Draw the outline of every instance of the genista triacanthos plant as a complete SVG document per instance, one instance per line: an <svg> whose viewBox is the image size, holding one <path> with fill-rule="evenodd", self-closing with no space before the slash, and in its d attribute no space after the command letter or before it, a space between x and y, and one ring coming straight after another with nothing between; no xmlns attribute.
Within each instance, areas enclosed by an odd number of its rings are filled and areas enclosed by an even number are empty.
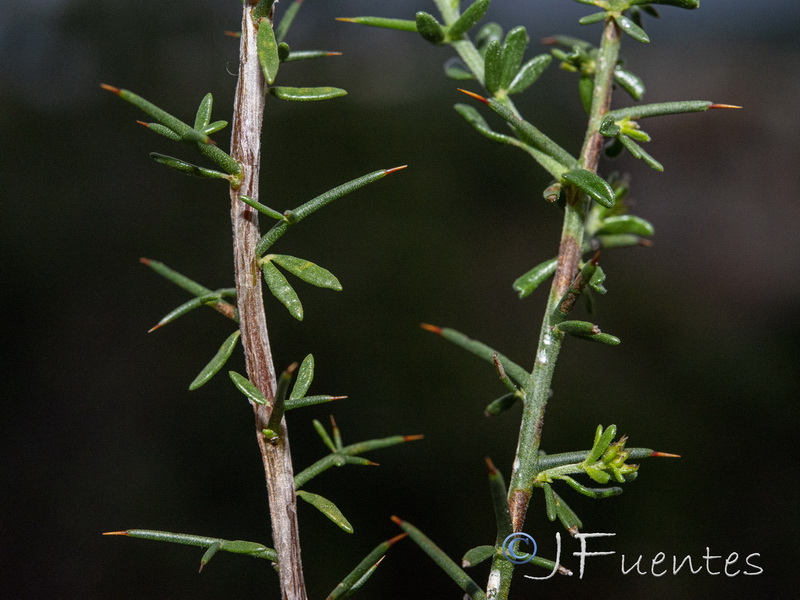
<svg viewBox="0 0 800 600"><path fill-rule="evenodd" d="M621 340L576 315L579 300L591 308L594 295L606 294L601 256L607 249L647 245L653 225L626 211L627 178L597 174L601 157L627 152L660 172L664 167L641 146L651 140L639 124L645 118L730 106L704 101L678 101L611 109L611 96L615 85L637 101L644 95L644 82L624 67L619 54L623 33L641 43L650 42L642 21L657 14L655 4L697 9L698 0L576 0L600 9L579 21L603 27L599 45L562 35L545 39L553 50L526 59L529 35L523 26L504 31L498 23L483 23L491 1L434 0L440 17L421 11L412 19L372 16L340 19L349 22L416 33L432 44L452 46L457 55L445 63L446 75L482 91L461 90L467 97L454 107L467 124L492 141L521 149L553 178L542 197L563 211L563 227L557 255L532 268L512 284L522 299L553 278L531 370L524 368L499 352L452 329L429 325L422 326L490 363L506 392L484 409L488 417L522 405L520 433L508 487L499 469L486 459L497 527L495 542L469 549L459 566L419 529L398 517L392 517L404 533L377 545L331 592L327 598L348 598L367 581L390 546L408 535L473 599L508 597L515 565L524 561L564 575L571 572L558 562L523 552L513 534L521 532L534 491L540 490L547 516L575 535L583 524L561 495L571 490L596 499L621 494L621 485L636 478L640 458L671 455L643 448L627 448L615 425L597 427L590 450L548 455L539 446L555 362L566 336L614 347ZM269 560L278 571L282 598L294 600L306 599L295 505L297 496L315 507L348 533L354 528L331 500L304 488L312 478L333 466L374 464L363 453L422 437L398 435L345 445L333 418L331 434L318 420L312 424L331 452L295 475L290 452L286 412L342 398L309 392L314 375L314 357L310 354L277 376L268 339L261 281L294 318L303 320L304 306L287 274L314 286L341 291L337 276L308 259L272 252L287 232L330 203L405 167L380 169L343 184L289 210L272 209L280 200L259 198L260 138L266 98L301 102L334 99L347 93L335 87L291 87L278 84L290 62L330 57L337 52L293 50L284 40L304 0L286 2L277 16L277 0L242 0L240 58L229 153L222 150L212 136L228 126L227 120L212 120L213 97L205 95L192 122L183 121L133 92L108 85L101 86L137 107L153 121L140 123L149 130L202 154L208 167L180 158L152 152L151 159L180 173L225 183L229 190L233 231L235 286L211 289L152 259L141 262L184 290L190 299L163 317L151 331L166 325L195 309L206 305L230 320L233 332L188 387L195 391L221 371L238 346L243 347L247 373L228 372L232 387L254 407L257 440L265 470L272 528L272 548L262 543L135 528L108 534L205 547L200 569L220 550ZM530 88L554 59L578 77L579 96L589 119L580 155L574 156L521 115L510 98ZM464 569L492 559L486 588L479 586ZM506 126L498 132L484 117L490 111ZM272 224L262 234L259 216Z"/></svg>

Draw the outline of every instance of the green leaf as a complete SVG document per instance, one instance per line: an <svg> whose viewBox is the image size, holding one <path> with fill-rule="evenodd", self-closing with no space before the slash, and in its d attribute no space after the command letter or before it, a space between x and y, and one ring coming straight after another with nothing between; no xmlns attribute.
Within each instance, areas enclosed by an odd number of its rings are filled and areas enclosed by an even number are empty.
<svg viewBox="0 0 800 600"><path fill-rule="evenodd" d="M383 555L397 542L406 537L406 534L401 534L391 539L381 543L372 550L336 587L328 596L326 600L337 600L348 598L353 591L363 583L363 578L369 575Z"/></svg>
<svg viewBox="0 0 800 600"><path fill-rule="evenodd" d="M348 182L330 190L316 197L291 211L287 211L287 215L291 215L291 223L296 223L325 206L331 202L380 179L391 173L404 169L404 166L388 169L378 170ZM289 226L289 216L282 222L277 224L264 235L259 241L256 248L257 255L262 256L270 246L285 233Z"/></svg>
<svg viewBox="0 0 800 600"><path fill-rule="evenodd" d="M203 132L209 134L214 133L223 129L228 126L228 122L224 120L218 120L208 124L202 129Z"/></svg>
<svg viewBox="0 0 800 600"><path fill-rule="evenodd" d="M588 115L591 111L591 105L593 100L594 86L594 81L592 76L581 75L578 83L579 99L584 110Z"/></svg>
<svg viewBox="0 0 800 600"><path fill-rule="evenodd" d="M623 15L617 15L615 20L622 30L636 40L642 43L649 43L650 39L646 32L629 18Z"/></svg>
<svg viewBox="0 0 800 600"><path fill-rule="evenodd" d="M314 358L312 354L308 354L301 363L295 384L288 398L293 399L303 398L307 392L313 380L315 363Z"/></svg>
<svg viewBox="0 0 800 600"><path fill-rule="evenodd" d="M587 25L596 23L602 21L606 18L607 14L604 10L601 12L595 13L583 17L578 21L580 25Z"/></svg>
<svg viewBox="0 0 800 600"><path fill-rule="evenodd" d="M445 553L435 543L412 524L393 515L392 520L406 532L409 536L462 590L474 600L485 600L486 596L479 586Z"/></svg>
<svg viewBox="0 0 800 600"><path fill-rule="evenodd" d="M154 161L186 175L210 179L221 179L231 181L231 176L225 173L202 167L193 164L170 156L152 152L149 156Z"/></svg>
<svg viewBox="0 0 800 600"><path fill-rule="evenodd" d="M471 568L481 563L494 556L495 552L494 546L488 545L481 545L483 546L478 546L467 551L462 558L462 568Z"/></svg>
<svg viewBox="0 0 800 600"><path fill-rule="evenodd" d="M320 58L324 58L336 56L341 56L340 52L327 51L323 50L306 50L304 51L290 51L285 57L281 57L281 62L293 62ZM284 46L285 44L279 45L279 49Z"/></svg>
<svg viewBox="0 0 800 600"><path fill-rule="evenodd" d="M484 415L487 417L495 416L510 409L519 399L518 394L512 392L498 398L488 404L484 410Z"/></svg>
<svg viewBox="0 0 800 600"><path fill-rule="evenodd" d="M598 483L602 484L606 484L610 479L610 475L604 471L599 470L599 469L587 466L584 470L589 477Z"/></svg>
<svg viewBox="0 0 800 600"><path fill-rule="evenodd" d="M295 0L286 10L275 32L276 39L279 43L283 42L302 4L303 0Z"/></svg>
<svg viewBox="0 0 800 600"><path fill-rule="evenodd" d="M288 101L315 101L326 100L343 96L347 94L345 90L333 87L296 87L274 86L268 89L269 93L277 98Z"/></svg>
<svg viewBox="0 0 800 600"><path fill-rule="evenodd" d="M529 42L529 37L525 27L520 26L512 29L507 34L502 48L500 86L503 89L508 89L519 71L522 63L523 56Z"/></svg>
<svg viewBox="0 0 800 600"><path fill-rule="evenodd" d="M417 26L416 21L411 20L395 19L376 17L368 17L337 18L338 21L349 22L369 26L388 29L411 32L417 32Z"/></svg>
<svg viewBox="0 0 800 600"><path fill-rule="evenodd" d="M694 9L698 8L700 4L699 0L629 0L630 5L654 4L667 5L687 9Z"/></svg>
<svg viewBox="0 0 800 600"><path fill-rule="evenodd" d="M643 97L645 90L645 85L641 78L629 71L622 68L621 66L617 65L614 72L614 82L628 93L631 98L638 101Z"/></svg>
<svg viewBox="0 0 800 600"><path fill-rule="evenodd" d="M245 377L234 371L229 371L229 376L236 387L242 393L250 400L262 406L268 406L269 402L267 399L256 386Z"/></svg>
<svg viewBox="0 0 800 600"><path fill-rule="evenodd" d="M278 46L270 20L263 17L258 23L257 44L257 55L266 81L270 85L274 82L280 65L280 60L278 52Z"/></svg>
<svg viewBox="0 0 800 600"><path fill-rule="evenodd" d="M547 516L550 521L554 521L557 517L556 503L554 493L552 487L549 483L545 482L543 486Z"/></svg>
<svg viewBox="0 0 800 600"><path fill-rule="evenodd" d="M257 5L253 8L251 12L251 16L254 22L258 23L260 19L268 17L273 5L276 0L259 0Z"/></svg>
<svg viewBox="0 0 800 600"><path fill-rule="evenodd" d="M118 535L155 541L160 541L206 548L218 545L219 550L239 554L243 554L276 562L278 552L259 543L239 540L228 540L203 536L154 530L131 529L123 531L107 532L102 535Z"/></svg>
<svg viewBox="0 0 800 600"><path fill-rule="evenodd" d="M656 171L663 172L664 168L662 164L653 157L638 144L629 137L625 135L621 135L618 139L622 144L635 158L643 160L647 164Z"/></svg>
<svg viewBox="0 0 800 600"><path fill-rule="evenodd" d="M170 129L158 123L146 123L141 121L137 121L141 124L148 128L148 129L173 141L182 141L182 137Z"/></svg>
<svg viewBox="0 0 800 600"><path fill-rule="evenodd" d="M609 111L607 114L613 117L615 121L620 121L625 118L636 120L649 117L670 115L691 112L699 112L704 111L714 106L714 103L707 101L678 101L674 102L670 102L640 105Z"/></svg>
<svg viewBox="0 0 800 600"><path fill-rule="evenodd" d="M199 570L201 571L205 566L221 548L221 542L214 542L206 551L201 559L200 568Z"/></svg>
<svg viewBox="0 0 800 600"><path fill-rule="evenodd" d="M237 344L241 334L240 330L237 330L225 340L215 355L189 386L189 390L196 390L210 380L225 364L231 355Z"/></svg>
<svg viewBox="0 0 800 600"><path fill-rule="evenodd" d="M439 44L443 42L445 38L445 33L440 23L430 14L424 11L416 12L416 28L419 33L425 40L435 44Z"/></svg>
<svg viewBox="0 0 800 600"><path fill-rule="evenodd" d="M615 202L615 197L613 189L606 181L596 174L584 169L574 169L563 174L561 178L562 182L577 187L601 205L609 208L614 206Z"/></svg>
<svg viewBox="0 0 800 600"><path fill-rule="evenodd" d="M512 287L519 293L520 298L524 298L531 294L536 289L545 281L555 273L557 265L557 257L541 263L515 280Z"/></svg>
<svg viewBox="0 0 800 600"><path fill-rule="evenodd" d="M552 61L552 56L549 54L543 54L533 58L523 65L511 82L508 87L508 93L513 94L523 92L539 78Z"/></svg>
<svg viewBox="0 0 800 600"><path fill-rule="evenodd" d="M221 300L221 291L236 291L234 290L222 290L208 295L200 296L192 299L179 306L171 311L166 315L153 327L147 332L149 333L165 325L170 323L180 317L201 306L218 304Z"/></svg>
<svg viewBox="0 0 800 600"><path fill-rule="evenodd" d="M610 216L603 220L599 228L595 233L599 235L604 234L622 234L629 233L642 236L651 236L655 233L652 224L642 218L631 215Z"/></svg>
<svg viewBox="0 0 800 600"><path fill-rule="evenodd" d="M484 80L486 89L492 94L496 94L501 89L502 75L502 45L500 40L492 39L486 47L484 54Z"/></svg>
<svg viewBox="0 0 800 600"><path fill-rule="evenodd" d="M444 67L445 75L451 79L463 81L464 80L472 80L476 78L471 71L469 71L459 57L452 57L445 62Z"/></svg>
<svg viewBox="0 0 800 600"><path fill-rule="evenodd" d="M566 333L577 336L582 336L595 335L601 332L595 324L585 321L569 320L561 322L557 326L558 329Z"/></svg>
<svg viewBox="0 0 800 600"><path fill-rule="evenodd" d="M583 525L581 521L575 513L557 493L553 492L557 516L567 530L573 535L578 532L579 529L583 527Z"/></svg>
<svg viewBox="0 0 800 600"><path fill-rule="evenodd" d="M286 255L270 255L264 259L270 258L274 262L302 280L317 287L341 291L342 287L338 279L329 271L309 261L292 256Z"/></svg>
<svg viewBox="0 0 800 600"><path fill-rule="evenodd" d="M269 217L282 222L286 217L281 213L262 204L256 200L247 196L239 194L239 199L243 202L251 206L261 213Z"/></svg>
<svg viewBox="0 0 800 600"><path fill-rule="evenodd" d="M316 508L347 533L353 533L353 527L340 511L336 505L329 500L319 495L300 490L296 490L296 494L301 498Z"/></svg>
<svg viewBox="0 0 800 600"><path fill-rule="evenodd" d="M203 131L206 126L209 125L213 102L213 97L211 93L207 93L202 100L198 108L195 119L194 128L199 131Z"/></svg>
<svg viewBox="0 0 800 600"><path fill-rule="evenodd" d="M450 328L443 328L423 323L422 328L426 330L439 335L450 342L493 364L495 356L501 363L507 374L520 386L526 386L530 376L528 372L520 366L492 348L481 342L472 339L462 333Z"/></svg>
<svg viewBox="0 0 800 600"><path fill-rule="evenodd" d="M281 272L270 262L263 262L262 269L265 280L271 292L289 311L292 316L298 320L303 320L303 308L298 296Z"/></svg>
<svg viewBox="0 0 800 600"><path fill-rule="evenodd" d="M287 399L285 402L285 410L287 411L308 406L325 403L344 398L341 396L319 395L312 396L306 396L294 399Z"/></svg>
<svg viewBox="0 0 800 600"><path fill-rule="evenodd" d="M471 4L449 28L447 32L447 36L448 40L457 40L474 26L483 18L489 7L491 0L477 0Z"/></svg>
<svg viewBox="0 0 800 600"><path fill-rule="evenodd" d="M603 454L616 436L617 430L616 424L609 425L604 431L602 425L598 425L595 434L592 448L582 462L585 464L590 464L596 462Z"/></svg>

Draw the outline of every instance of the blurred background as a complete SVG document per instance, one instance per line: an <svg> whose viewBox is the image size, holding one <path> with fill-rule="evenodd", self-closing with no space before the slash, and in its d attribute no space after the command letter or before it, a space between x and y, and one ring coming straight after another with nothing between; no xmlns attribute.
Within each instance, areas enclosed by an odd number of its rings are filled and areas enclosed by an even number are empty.
<svg viewBox="0 0 800 600"><path fill-rule="evenodd" d="M149 161L149 150L197 158L135 124L142 113L98 88L100 82L126 87L189 120L206 91L215 95L214 119L230 115L237 63L237 43L222 32L238 29L241 5L233 0L30 0L4 3L0 29L0 126L5 140L0 167L2 190L3 363L0 450L0 588L5 598L278 598L277 577L264 562L222 553L198 576L199 549L100 536L104 530L151 528L270 543L265 492L249 407L222 375L192 394L186 388L233 328L214 311L196 311L157 333L145 332L187 295L139 264L140 255L160 260L215 289L232 283L226 187L180 176ZM622 496L598 502L564 491L588 531L617 533L589 547L618 554L588 559L585 576L534 582L521 575L544 575L528 565L515 574L512 598L796 598L797 482L792 461L798 452L798 253L800 130L800 7L793 1L704 0L698 12L662 7L662 19L647 22L652 45L625 40L623 55L648 86L646 102L698 99L742 105L744 109L648 120L645 127L655 140L646 148L667 167L662 175L627 157L602 167L631 174L635 211L657 227L653 247L610 251L603 256L609 294L600 299L597 323L624 341L617 349L568 340L557 370L542 443L549 453L587 448L598 423L616 423L632 444L680 454L683 459L648 460ZM382 466L328 471L306 487L336 502L357 530L349 537L306 504L299 507L304 560L311 597L322 598L375 544L398 533L392 513L419 526L456 560L472 546L494 543L494 528L483 457L490 456L508 478L520 408L487 421L482 408L504 392L489 366L417 327L421 321L452 327L495 347L527 367L531 364L545 293L518 300L510 282L556 252L561 214L540 198L548 179L524 154L489 143L462 122L451 106L464 100L455 87L479 88L445 79L441 66L453 53L406 34L344 24L333 17L367 15L409 18L418 10L435 10L430 0L306 0L288 40L293 48L341 50L343 57L282 66L280 84L343 86L350 95L327 103L297 104L268 100L261 200L282 211L361 174L406 163L410 168L337 202L280 241L279 251L308 258L336 272L345 287L340 295L297 284L307 313L301 325L270 297L267 307L278 369L313 352L318 369L312 392L348 395L348 400L289 415L295 463L300 470L327 452L310 424L334 414L347 443L395 434L424 434L426 439L369 455ZM359 598L461 598L461 592L408 540L394 548ZM554 67L516 103L526 117L575 152L579 149L584 121L573 76ZM599 28L576 25L592 8L564 0L496 0L487 17L508 27L526 25L532 40L528 56L547 51L537 40L557 32L597 39ZM646 564L661 551L668 557L740 556L758 553L759 576L621 574L619 559ZM525 524L544 556L555 556L555 532L537 496ZM577 570L577 541L566 539L561 560ZM488 567L480 565L472 576L484 585Z"/></svg>

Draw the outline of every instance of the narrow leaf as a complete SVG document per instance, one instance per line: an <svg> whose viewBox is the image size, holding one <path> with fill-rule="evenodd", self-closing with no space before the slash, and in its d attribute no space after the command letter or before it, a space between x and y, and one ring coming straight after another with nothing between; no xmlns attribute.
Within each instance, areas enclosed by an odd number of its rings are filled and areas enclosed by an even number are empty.
<svg viewBox="0 0 800 600"><path fill-rule="evenodd" d="M608 217L602 221L600 226L595 233L599 235L602 234L634 234L642 236L651 236L655 234L654 229L651 223L639 217L631 215L620 215Z"/></svg>
<svg viewBox="0 0 800 600"><path fill-rule="evenodd" d="M470 568L476 566L494 556L495 552L494 546L488 545L482 545L471 549L464 554L461 564L462 568Z"/></svg>
<svg viewBox="0 0 800 600"><path fill-rule="evenodd" d="M396 543L408 535L403 533L378 545L354 568L352 572L345 577L328 596L326 600L337 600L347 598L356 585L375 565L378 560Z"/></svg>
<svg viewBox="0 0 800 600"><path fill-rule="evenodd" d="M575 169L562 174L562 182L577 187L601 205L609 208L614 206L615 202L615 197L613 189L606 181L596 174L584 169Z"/></svg>
<svg viewBox="0 0 800 600"><path fill-rule="evenodd" d="M294 399L287 399L285 402L285 410L287 411L295 409L333 401L346 398L345 396L315 395L313 396L306 396Z"/></svg>
<svg viewBox="0 0 800 600"><path fill-rule="evenodd" d="M213 104L213 97L211 93L205 95L200 104L197 111L194 124L194 128L199 131L203 131L206 126L209 125Z"/></svg>
<svg viewBox="0 0 800 600"><path fill-rule="evenodd" d="M258 23L260 19L268 17L271 9L276 0L259 0L257 4L251 12L251 16L254 22Z"/></svg>
<svg viewBox="0 0 800 600"><path fill-rule="evenodd" d="M543 73L552 61L552 55L548 54L543 54L533 58L523 65L516 75L509 84L508 89L509 94L521 93L533 84Z"/></svg>
<svg viewBox="0 0 800 600"><path fill-rule="evenodd" d="M445 75L451 79L458 80L471 80L476 79L474 75L464 64L459 57L452 57L446 61L444 65L444 69Z"/></svg>
<svg viewBox="0 0 800 600"><path fill-rule="evenodd" d="M309 261L292 256L284 255L271 255L271 260L302 280L317 287L332 289L337 291L341 291L342 287L338 279L329 271Z"/></svg>
<svg viewBox="0 0 800 600"><path fill-rule="evenodd" d="M239 540L228 540L203 536L154 530L131 529L123 531L107 532L102 535L118 535L136 538L209 548L215 544L219 544L219 549L228 552L247 555L272 561L277 561L277 552L259 543Z"/></svg>
<svg viewBox="0 0 800 600"><path fill-rule="evenodd" d="M208 134L214 133L223 129L228 126L228 122L224 120L219 120L208 124L201 130L205 133Z"/></svg>
<svg viewBox="0 0 800 600"><path fill-rule="evenodd" d="M170 156L153 152L149 154L151 159L158 163L166 166L186 175L210 179L223 179L229 181L231 180L231 176L225 173L202 167L193 164Z"/></svg>
<svg viewBox="0 0 800 600"><path fill-rule="evenodd" d="M523 387L527 385L530 376L527 371L520 366L492 348L481 342L474 340L459 332L453 329L439 327L427 324L421 324L421 328L439 335L448 341L470 352L492 364L496 355L509 376L518 384Z"/></svg>
<svg viewBox="0 0 800 600"><path fill-rule="evenodd" d="M445 37L445 33L440 23L430 14L424 11L416 12L416 28L419 33L425 40L435 44L443 43Z"/></svg>
<svg viewBox="0 0 800 600"><path fill-rule="evenodd" d="M580 25L587 25L596 23L602 21L606 18L607 14L604 10L601 12L595 13L583 17L578 21Z"/></svg>
<svg viewBox="0 0 800 600"><path fill-rule="evenodd" d="M512 525L507 495L507 488L502 473L495 466L491 460L487 456L486 461L488 471L490 492L494 510L496 525L496 546L501 547L504 541L512 532Z"/></svg>
<svg viewBox="0 0 800 600"><path fill-rule="evenodd" d="M264 406L269 406L269 401L253 383L249 381L249 379L234 371L229 371L229 375L232 381L239 391L243 393L248 399L255 403Z"/></svg>
<svg viewBox="0 0 800 600"><path fill-rule="evenodd" d="M515 280L512 287L519 293L520 298L525 298L538 288L540 285L555 273L557 265L557 257L539 264L535 267Z"/></svg>
<svg viewBox="0 0 800 600"><path fill-rule="evenodd" d="M495 416L512 408L520 398L516 393L508 393L493 401L484 409L484 415L487 417Z"/></svg>
<svg viewBox="0 0 800 600"><path fill-rule="evenodd" d="M557 517L557 512L555 498L554 493L552 487L549 483L545 482L543 485L544 497L545 497L546 515L550 521L554 521Z"/></svg>
<svg viewBox="0 0 800 600"><path fill-rule="evenodd" d="M636 120L644 118L692 112L701 112L713 107L713 103L709 101L678 101L674 102L670 102L641 105L610 111L607 114L613 117L615 121L620 121L625 118Z"/></svg>
<svg viewBox="0 0 800 600"><path fill-rule="evenodd" d="M173 141L182 141L182 137L167 127L162 125L159 123L148 123L141 121L136 121L140 124L148 128L148 129Z"/></svg>
<svg viewBox="0 0 800 600"><path fill-rule="evenodd" d="M216 542L209 547L201 559L200 566L198 571L201 572L205 566L221 548L221 544L218 542Z"/></svg>
<svg viewBox="0 0 800 600"><path fill-rule="evenodd" d="M285 218L283 214L262 204L254 199L244 195L240 195L239 199L257 210L261 213L273 219L281 221Z"/></svg>
<svg viewBox="0 0 800 600"><path fill-rule="evenodd" d="M154 331L199 307L208 304L217 304L221 299L220 293L213 293L211 294L197 297L188 301L176 308L166 315L153 327L147 333Z"/></svg>
<svg viewBox="0 0 800 600"><path fill-rule="evenodd" d="M331 452L336 453L337 451L336 447L321 422L315 419L313 423L315 430L321 438L323 442L331 451Z"/></svg>
<svg viewBox="0 0 800 600"><path fill-rule="evenodd" d="M216 354L192 382L189 387L189 390L195 390L207 383L224 365L231 355L237 344L241 334L240 330L237 330L227 338L220 347Z"/></svg>
<svg viewBox="0 0 800 600"><path fill-rule="evenodd" d="M565 528L574 536L583 526L582 522L575 513L557 493L553 492L557 515Z"/></svg>
<svg viewBox="0 0 800 600"><path fill-rule="evenodd" d="M443 571L470 597L474 600L485 600L486 596L479 586L451 559L429 538L413 525L393 515L392 520L406 532L409 536Z"/></svg>
<svg viewBox="0 0 800 600"><path fill-rule="evenodd" d="M302 4L303 0L295 0L287 9L284 15L275 31L276 38L279 43L283 42Z"/></svg>
<svg viewBox="0 0 800 600"><path fill-rule="evenodd" d="M642 43L649 43L650 39L646 32L629 18L623 15L615 16L615 20L622 30L636 40Z"/></svg>
<svg viewBox="0 0 800 600"><path fill-rule="evenodd" d="M525 28L521 26L514 28L507 33L502 50L502 64L500 80L500 87L503 89L508 89L511 83L519 71L521 66L523 57L529 41L529 37Z"/></svg>
<svg viewBox="0 0 800 600"><path fill-rule="evenodd" d="M477 0L471 4L449 28L447 32L447 36L449 40L453 40L460 39L462 35L468 31L482 19L489 8L491 0Z"/></svg>
<svg viewBox="0 0 800 600"><path fill-rule="evenodd" d="M662 164L644 150L641 146L626 135L620 135L618 138L622 144L635 158L643 160L647 164L656 171L663 172L664 168Z"/></svg>
<svg viewBox="0 0 800 600"><path fill-rule="evenodd" d="M338 21L349 22L369 26L402 31L417 32L417 26L416 21L409 20L372 17L337 18Z"/></svg>
<svg viewBox="0 0 800 600"><path fill-rule="evenodd" d="M312 354L308 354L301 363L295 384L288 398L293 399L303 398L308 390L313 380L315 363L314 358Z"/></svg>
<svg viewBox="0 0 800 600"><path fill-rule="evenodd" d="M569 476L564 476L560 478L567 483L571 487L579 493L595 499L601 499L616 496L623 493L623 489L619 487L593 488L589 488L582 485Z"/></svg>
<svg viewBox="0 0 800 600"><path fill-rule="evenodd" d="M486 88L490 93L495 94L500 90L502 78L502 43L498 40L493 38L486 47L484 58L484 80Z"/></svg>
<svg viewBox="0 0 800 600"><path fill-rule="evenodd" d="M302 51L292 51L288 53L286 57L281 58L281 62L294 62L298 61L337 56L341 56L340 52L321 50L306 50Z"/></svg>
<svg viewBox="0 0 800 600"><path fill-rule="evenodd" d="M633 73L622 68L621 66L617 65L614 72L614 82L623 89L635 100L641 100L645 91L645 85L641 78Z"/></svg>
<svg viewBox="0 0 800 600"><path fill-rule="evenodd" d="M296 494L301 498L316 508L347 533L353 533L353 527L340 511L336 505L329 500L319 495L300 490L296 490Z"/></svg>
<svg viewBox="0 0 800 600"><path fill-rule="evenodd" d="M279 99L290 101L317 101L330 99L343 96L347 94L345 90L333 87L296 87L274 86L269 88L269 93Z"/></svg>
<svg viewBox="0 0 800 600"><path fill-rule="evenodd" d="M298 296L292 287L281 272L270 262L263 262L262 269L265 280L271 292L289 311L292 316L298 320L303 320L303 308Z"/></svg>
<svg viewBox="0 0 800 600"><path fill-rule="evenodd" d="M275 80L280 64L280 59L278 53L278 44L275 37L271 22L267 18L263 18L258 22L257 43L257 53L264 77L270 86Z"/></svg>

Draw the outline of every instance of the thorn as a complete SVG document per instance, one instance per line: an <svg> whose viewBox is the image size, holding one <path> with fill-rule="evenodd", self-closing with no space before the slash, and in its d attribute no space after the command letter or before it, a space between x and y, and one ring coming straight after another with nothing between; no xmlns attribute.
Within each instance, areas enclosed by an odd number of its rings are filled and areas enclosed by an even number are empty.
<svg viewBox="0 0 800 600"><path fill-rule="evenodd" d="M292 374L296 371L299 365L300 364L296 361L295 361L286 369L286 373L291 375Z"/></svg>
<svg viewBox="0 0 800 600"><path fill-rule="evenodd" d="M121 94L121 90L119 88L106 84L100 84L101 88L116 94L119 95Z"/></svg>
<svg viewBox="0 0 800 600"><path fill-rule="evenodd" d="M480 101L487 105L489 104L489 100L479 95L460 88L456 88L463 93Z"/></svg>
<svg viewBox="0 0 800 600"><path fill-rule="evenodd" d="M653 246L653 241L649 239L643 238L641 238L637 244L643 247L648 247L648 248Z"/></svg>
<svg viewBox="0 0 800 600"><path fill-rule="evenodd" d="M601 251L597 250L590 260L591 264L595 266L598 264Z"/></svg>
<svg viewBox="0 0 800 600"><path fill-rule="evenodd" d="M357 21L356 19L352 18L335 18L335 20L343 22L347 22L356 23Z"/></svg>
<svg viewBox="0 0 800 600"><path fill-rule="evenodd" d="M735 105L724 104L720 104L716 103L711 105L707 108L712 109L719 109L723 108L732 109L742 109L743 107Z"/></svg>
<svg viewBox="0 0 800 600"><path fill-rule="evenodd" d="M146 122L139 120L135 121L139 124L148 128L150 127L150 124Z"/></svg>
<svg viewBox="0 0 800 600"><path fill-rule="evenodd" d="M396 516L392 515L390 518L397 525L402 527L402 525L404 522L403 520Z"/></svg>
<svg viewBox="0 0 800 600"><path fill-rule="evenodd" d="M488 469L490 477L491 476L495 476L498 472L495 466L492 461L489 457L486 457L485 459Z"/></svg>
<svg viewBox="0 0 800 600"><path fill-rule="evenodd" d="M103 535L118 535L127 536L129 532L125 531L114 531L110 532L105 532L101 534Z"/></svg>
<svg viewBox="0 0 800 600"><path fill-rule="evenodd" d="M540 40L540 43L546 45L553 45L557 43L556 39L553 37L545 37Z"/></svg>
<svg viewBox="0 0 800 600"><path fill-rule="evenodd" d="M558 571L561 575L572 576L573 572L565 567L561 565L558 566Z"/></svg>
<svg viewBox="0 0 800 600"><path fill-rule="evenodd" d="M201 561L198 571L198 573L202 573L203 567L208 563Z"/></svg>
<svg viewBox="0 0 800 600"><path fill-rule="evenodd" d="M669 453L655 451L649 456L654 457L664 457L675 458L679 458L682 456L681 455Z"/></svg>
<svg viewBox="0 0 800 600"><path fill-rule="evenodd" d="M385 543L390 546L396 543L402 539L408 536L408 534L407 533L403 533L386 541Z"/></svg>
<svg viewBox="0 0 800 600"><path fill-rule="evenodd" d="M386 555L384 555L375 563L374 563L373 567L378 567L381 563L386 557Z"/></svg>
<svg viewBox="0 0 800 600"><path fill-rule="evenodd" d="M147 265L149 266L152 261L149 259L144 257L140 257L139 262L142 264Z"/></svg>
<svg viewBox="0 0 800 600"><path fill-rule="evenodd" d="M419 434L417 435L407 435L403 436L403 441L405 442L414 441L422 439L424 439L424 435Z"/></svg>
<svg viewBox="0 0 800 600"><path fill-rule="evenodd" d="M226 36L238 39L241 37L241 32L229 31L225 31L224 34Z"/></svg>
<svg viewBox="0 0 800 600"><path fill-rule="evenodd" d="M579 533L579 529L577 525L574 525L568 529L568 531L572 537L574 537Z"/></svg>
<svg viewBox="0 0 800 600"><path fill-rule="evenodd" d="M425 323L420 323L420 327L425 330L428 331L432 332L436 334L441 335L442 331L442 328L434 325L432 325Z"/></svg>
<svg viewBox="0 0 800 600"><path fill-rule="evenodd" d="M338 429L338 427L333 415L329 415L332 427L334 430Z"/></svg>
<svg viewBox="0 0 800 600"><path fill-rule="evenodd" d="M408 165L403 165L401 166L400 166L384 170L384 175L387 175L400 170L404 169L408 167Z"/></svg>
<svg viewBox="0 0 800 600"><path fill-rule="evenodd" d="M158 324L154 326L150 329L146 332L148 333L151 333L156 330L162 327L163 325L163 323L158 323Z"/></svg>
<svg viewBox="0 0 800 600"><path fill-rule="evenodd" d="M331 51L326 53L326 56L341 56L343 52L339 52Z"/></svg>
<svg viewBox="0 0 800 600"><path fill-rule="evenodd" d="M332 396L331 399L331 401L347 399L349 397L347 396Z"/></svg>
<svg viewBox="0 0 800 600"><path fill-rule="evenodd" d="M363 466L380 466L380 464L371 460L364 464L366 465Z"/></svg>

